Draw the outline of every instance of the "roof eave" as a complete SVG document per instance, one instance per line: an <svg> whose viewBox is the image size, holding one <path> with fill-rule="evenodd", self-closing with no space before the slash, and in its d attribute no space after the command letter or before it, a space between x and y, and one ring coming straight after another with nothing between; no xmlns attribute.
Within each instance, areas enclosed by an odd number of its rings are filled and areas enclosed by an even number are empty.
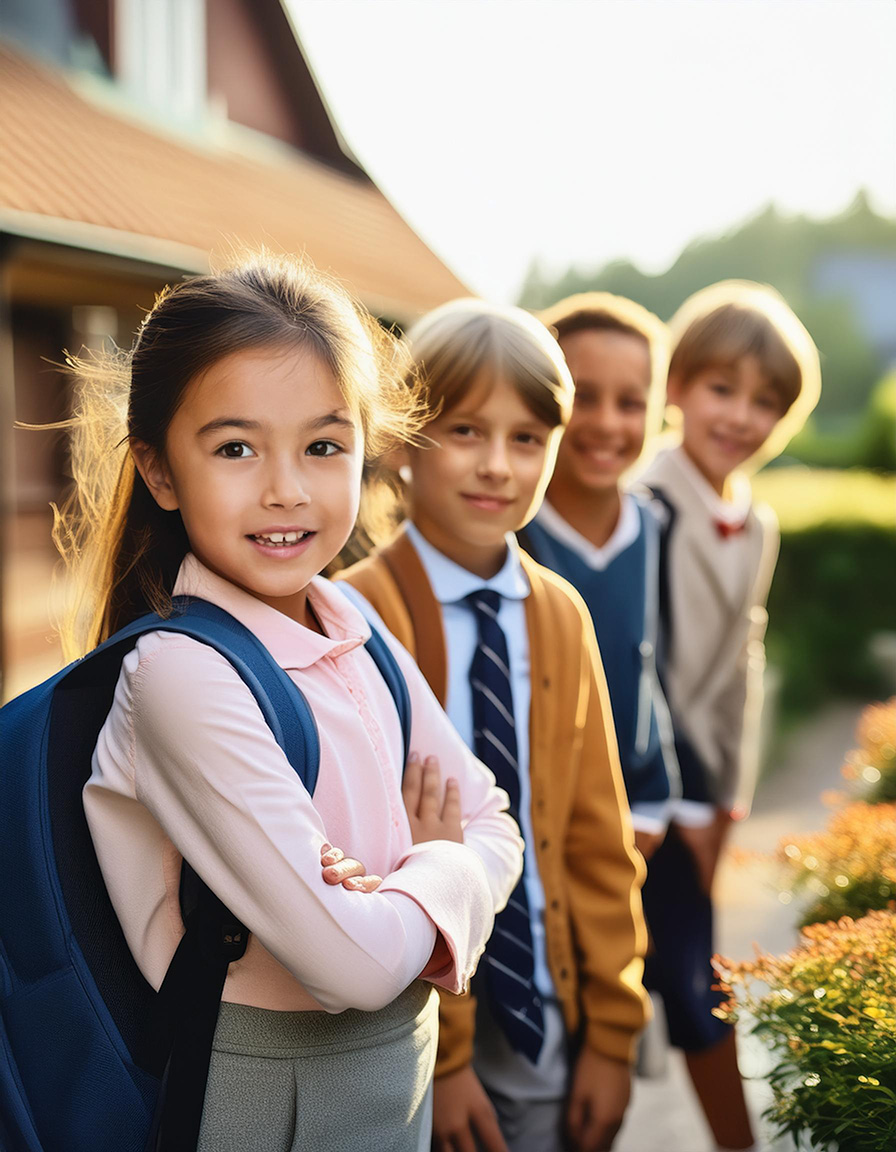
<svg viewBox="0 0 896 1152"><path fill-rule="evenodd" d="M306 68L339 148L350 163L358 169L359 174L372 181L364 166L348 144L340 128L314 68L305 50L296 24L289 7L288 0L279 0L282 11L292 33L294 42Z"/></svg>
<svg viewBox="0 0 896 1152"><path fill-rule="evenodd" d="M207 271L209 266L208 254L200 249L174 241L168 241L89 223L42 215L0 206L0 232L26 239L58 244L63 246L196 273Z"/></svg>

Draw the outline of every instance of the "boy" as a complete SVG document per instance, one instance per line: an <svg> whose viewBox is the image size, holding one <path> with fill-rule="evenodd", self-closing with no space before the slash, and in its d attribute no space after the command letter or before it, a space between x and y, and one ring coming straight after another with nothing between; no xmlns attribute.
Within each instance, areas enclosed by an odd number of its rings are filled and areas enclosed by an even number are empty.
<svg viewBox="0 0 896 1152"><path fill-rule="evenodd" d="M820 381L817 353L808 334L779 295L759 285L726 281L694 295L671 322L674 336L666 397L681 413L681 444L660 451L641 477L667 511L664 588L667 652L664 685L674 721L683 792L668 837L653 859L644 898L655 949L648 966L648 983L663 995L672 1042L685 1049L689 1072L719 1148L751 1149L753 1139L737 1065L734 1032L711 1015L718 996L714 991L711 884L729 821L747 813L755 783L764 658L765 604L780 542L772 511L752 504L749 481L740 469L754 467L779 452L817 401Z"/></svg>
<svg viewBox="0 0 896 1152"><path fill-rule="evenodd" d="M586 293L558 302L540 318L555 333L573 377L576 391L572 416L563 436L545 503L519 539L534 558L568 580L583 597L591 613L607 677L620 756L638 847L647 859L662 840L679 783L670 719L657 673L660 524L645 501L625 490L622 481L642 453L648 428L655 428L661 415L666 361L665 328L656 317L631 301L604 293Z"/></svg>
<svg viewBox="0 0 896 1152"><path fill-rule="evenodd" d="M572 383L560 350L542 325L520 310L492 308L478 301L458 301L427 316L410 334L411 349L435 415L425 430L433 446L411 450L402 469L409 521L389 544L344 574L414 655L455 725L508 791L526 843L524 876L481 959L472 997L442 997L440 1042L434 1090L434 1147L440 1152L481 1148L491 1152L561 1152L567 1135L581 1150L609 1149L627 1106L634 1041L645 1020L646 1000L640 979L645 936L638 892L643 874L625 802L603 674L587 610L570 586L520 553L512 534L527 522L541 501L572 398Z"/></svg>

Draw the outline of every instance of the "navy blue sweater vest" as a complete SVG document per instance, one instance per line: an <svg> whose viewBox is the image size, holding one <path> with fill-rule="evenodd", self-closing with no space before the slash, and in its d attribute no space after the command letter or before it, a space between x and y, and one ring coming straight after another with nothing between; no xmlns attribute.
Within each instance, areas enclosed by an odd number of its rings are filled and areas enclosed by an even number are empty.
<svg viewBox="0 0 896 1152"><path fill-rule="evenodd" d="M588 566L579 554L553 536L537 521L528 525L521 536L521 544L539 562L564 578L577 589L591 613L608 685L623 774L630 803L664 801L671 795L673 779L677 781L677 765L668 766L657 715L657 707L665 708L656 672L659 525L645 506L638 502L641 530L636 540L600 571Z"/></svg>

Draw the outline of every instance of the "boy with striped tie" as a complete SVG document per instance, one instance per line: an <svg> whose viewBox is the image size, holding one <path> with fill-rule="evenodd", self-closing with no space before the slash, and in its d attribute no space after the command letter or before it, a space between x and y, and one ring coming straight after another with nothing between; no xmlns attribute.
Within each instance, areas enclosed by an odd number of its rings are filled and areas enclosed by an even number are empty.
<svg viewBox="0 0 896 1152"><path fill-rule="evenodd" d="M526 844L524 876L497 923L473 983L474 996L443 997L434 1100L434 1148L441 1152L482 1148L490 1152L558 1152L569 1143L582 1150L610 1149L628 1101L634 1042L645 1021L646 999L641 982L645 936L639 892L644 866L636 851L618 760L606 686L588 611L573 588L518 550L513 534L531 518L542 499L574 392L560 348L547 331L526 313L470 300L447 305L426 317L410 334L411 350L434 416L425 431L430 443L410 451L402 466L408 520L388 544L343 574L412 653L459 731L507 791Z"/></svg>

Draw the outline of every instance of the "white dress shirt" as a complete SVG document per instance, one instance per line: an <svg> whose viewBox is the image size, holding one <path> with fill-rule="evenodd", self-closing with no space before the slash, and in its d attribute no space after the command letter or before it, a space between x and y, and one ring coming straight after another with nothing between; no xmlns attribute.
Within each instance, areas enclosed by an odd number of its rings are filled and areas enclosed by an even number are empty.
<svg viewBox="0 0 896 1152"><path fill-rule="evenodd" d="M470 594L487 587L501 596L497 620L507 640L520 781L519 821L526 846L534 845L529 774L529 718L531 697L529 641L524 601L531 589L520 564L516 539L507 535L507 557L500 571L487 581L455 563L429 543L410 521L406 532L417 551L442 612L446 649L446 713L469 748L474 748L473 700L469 675L478 640L476 616L464 599ZM529 906L534 958L534 979L544 1005L545 1038L536 1066L511 1047L493 1018L483 996L477 1012L476 1071L492 1089L512 1097L556 1099L566 1093L565 1028L547 962L544 922L545 899L534 850L525 851L523 877Z"/></svg>

